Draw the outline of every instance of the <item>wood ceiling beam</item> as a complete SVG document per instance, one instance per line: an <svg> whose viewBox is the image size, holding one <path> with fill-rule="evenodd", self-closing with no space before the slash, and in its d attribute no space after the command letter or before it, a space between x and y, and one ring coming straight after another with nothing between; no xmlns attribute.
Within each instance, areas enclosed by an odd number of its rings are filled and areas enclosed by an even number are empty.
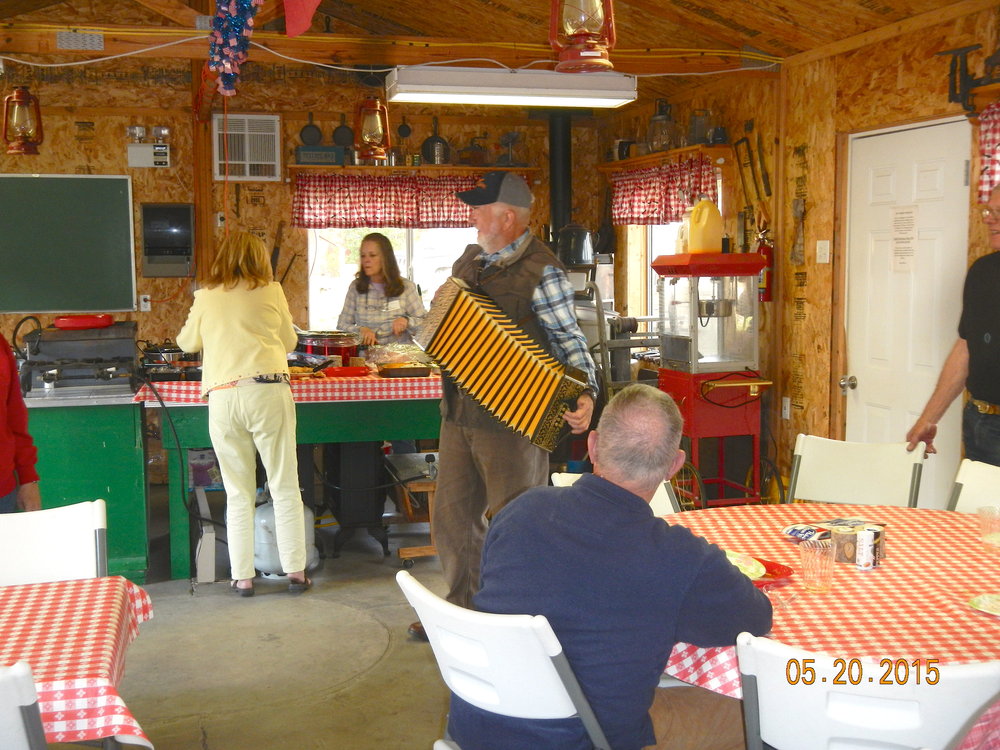
<svg viewBox="0 0 1000 750"><path fill-rule="evenodd" d="M12 18L16 16L32 13L60 3L64 0L3 0L0 4L0 19L7 18Z"/></svg>
<svg viewBox="0 0 1000 750"><path fill-rule="evenodd" d="M195 9L177 0L132 0L136 3L148 9L181 26L195 27L198 13Z"/></svg>
<svg viewBox="0 0 1000 750"><path fill-rule="evenodd" d="M250 51L250 61L278 60L278 56L269 54L270 49L284 56L320 64L351 66L390 66L440 62L471 56L493 59L511 67L517 67L551 55L550 47L540 44L473 43L456 39L417 37L367 37L307 34L290 39L278 32L256 31ZM88 50L59 50L56 45L56 32L68 27L7 24L0 24L0 54L58 55L72 57L95 58L131 53L139 57L170 59L198 59L207 57L208 39L206 32L193 29L167 29L163 27L135 27L103 25L99 27L73 27L78 31L104 34L104 49L99 52ZM738 54L698 53L676 57L658 55L656 50L616 50L612 56L618 71L639 74L689 74L741 69ZM198 38L153 50L148 48L171 41L179 41L188 36Z"/></svg>
<svg viewBox="0 0 1000 750"><path fill-rule="evenodd" d="M420 36L421 30L386 18L372 13L364 8L362 4L349 2L345 0L321 0L317 10L321 13L358 29L362 29L369 34L387 36Z"/></svg>
<svg viewBox="0 0 1000 750"><path fill-rule="evenodd" d="M254 18L255 27L259 28L266 24L285 17L284 4L275 0L264 5L257 13Z"/></svg>

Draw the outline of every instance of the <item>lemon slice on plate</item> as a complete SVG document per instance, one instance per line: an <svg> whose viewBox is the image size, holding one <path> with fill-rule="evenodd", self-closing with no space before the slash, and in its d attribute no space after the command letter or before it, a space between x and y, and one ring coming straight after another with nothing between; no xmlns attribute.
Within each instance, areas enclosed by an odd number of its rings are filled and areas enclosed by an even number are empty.
<svg viewBox="0 0 1000 750"><path fill-rule="evenodd" d="M968 604L975 609L994 615L1000 615L1000 594L981 594L968 601Z"/></svg>
<svg viewBox="0 0 1000 750"><path fill-rule="evenodd" d="M755 580L764 576L766 572L765 566L758 560L745 553L731 551L727 550L726 554L729 561L751 580Z"/></svg>

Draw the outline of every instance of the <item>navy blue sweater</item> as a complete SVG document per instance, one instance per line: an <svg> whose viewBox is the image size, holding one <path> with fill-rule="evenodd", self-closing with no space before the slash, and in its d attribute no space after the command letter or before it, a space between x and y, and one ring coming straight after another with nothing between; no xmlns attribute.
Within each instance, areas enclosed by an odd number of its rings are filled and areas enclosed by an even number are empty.
<svg viewBox="0 0 1000 750"><path fill-rule="evenodd" d="M526 492L502 510L492 521L484 546L481 588L474 600L475 609L487 612L541 614L547 616L614 750L636 750L656 742L648 712L658 680L674 645L678 640L701 646L732 645L742 630L761 636L771 629L771 602L728 561L722 550L680 526L670 526L652 514L646 501L594 475L585 475L570 488L540 487ZM480 710L453 696L448 731L464 750L589 750L591 746L579 719L537 721L508 718Z"/></svg>

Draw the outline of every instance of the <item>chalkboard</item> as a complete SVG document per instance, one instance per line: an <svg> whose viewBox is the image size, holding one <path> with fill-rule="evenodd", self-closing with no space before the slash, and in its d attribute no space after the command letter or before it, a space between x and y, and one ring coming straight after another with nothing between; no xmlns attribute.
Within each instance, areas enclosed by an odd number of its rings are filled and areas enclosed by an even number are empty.
<svg viewBox="0 0 1000 750"><path fill-rule="evenodd" d="M70 313L134 311L136 298L131 183L127 176L16 175L0 175L0 312L39 313Z"/></svg>

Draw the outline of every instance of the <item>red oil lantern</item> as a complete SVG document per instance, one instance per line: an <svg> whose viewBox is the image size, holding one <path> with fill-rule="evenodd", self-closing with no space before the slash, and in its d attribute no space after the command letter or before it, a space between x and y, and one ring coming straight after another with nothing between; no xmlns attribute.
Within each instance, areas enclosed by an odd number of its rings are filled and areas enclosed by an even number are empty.
<svg viewBox="0 0 1000 750"><path fill-rule="evenodd" d="M554 70L561 72L596 72L613 70L608 54L615 42L612 0L551 0L549 43L558 54L559 61Z"/></svg>
<svg viewBox="0 0 1000 750"><path fill-rule="evenodd" d="M26 86L15 86L13 92L4 98L2 138L8 145L6 153L10 155L38 155L38 146L43 142L43 131L38 99L30 93Z"/></svg>
<svg viewBox="0 0 1000 750"><path fill-rule="evenodd" d="M387 120L387 110L378 98L370 97L361 101L357 106L355 122L356 145L359 159L386 160L387 152L391 146Z"/></svg>

